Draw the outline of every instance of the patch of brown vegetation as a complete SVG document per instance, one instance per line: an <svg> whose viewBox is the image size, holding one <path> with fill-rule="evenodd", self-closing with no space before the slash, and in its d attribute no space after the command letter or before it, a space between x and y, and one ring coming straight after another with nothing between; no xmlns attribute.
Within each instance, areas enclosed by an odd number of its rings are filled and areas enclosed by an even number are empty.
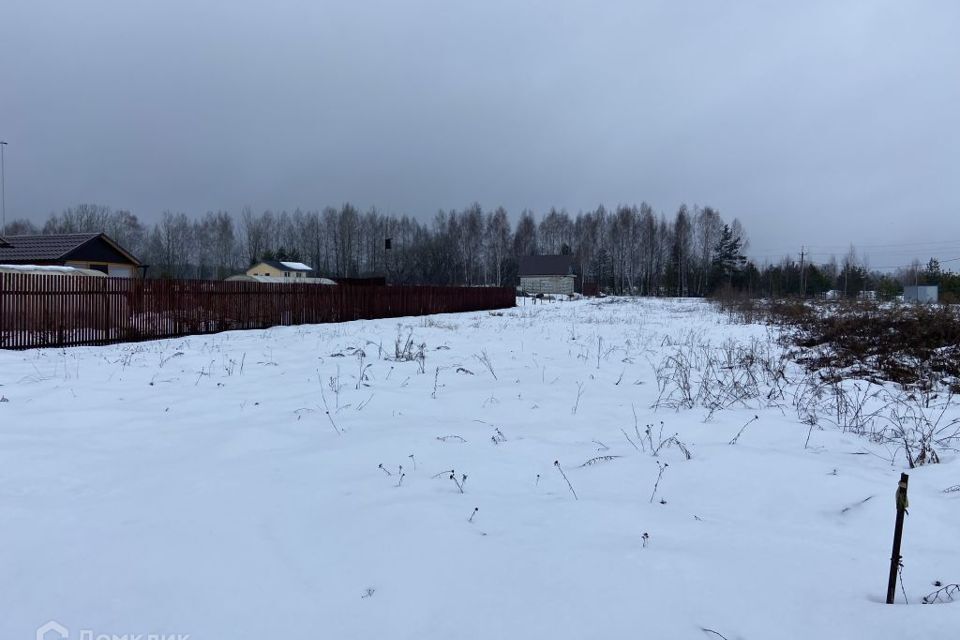
<svg viewBox="0 0 960 640"><path fill-rule="evenodd" d="M960 311L954 305L893 305L862 301L827 302L823 301L781 300L772 301L743 298L726 298L717 302L721 309L738 321L778 325L784 328L784 343L799 347L794 358L811 371L820 371L829 376L852 377L894 382L906 388L932 389L943 385L960 394Z"/></svg>

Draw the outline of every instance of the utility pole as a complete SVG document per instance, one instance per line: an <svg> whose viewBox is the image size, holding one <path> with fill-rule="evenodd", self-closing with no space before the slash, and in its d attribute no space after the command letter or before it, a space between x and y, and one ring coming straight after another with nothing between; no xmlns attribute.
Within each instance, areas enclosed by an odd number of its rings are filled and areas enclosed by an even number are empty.
<svg viewBox="0 0 960 640"><path fill-rule="evenodd" d="M390 270L390 265L391 261L390 256L392 248L392 238L387 236L384 240L384 256L385 268L388 280L392 281Z"/></svg>
<svg viewBox="0 0 960 640"><path fill-rule="evenodd" d="M801 298L805 298L805 266L804 262L805 256L805 247L802 245L800 255L800 288Z"/></svg>
<svg viewBox="0 0 960 640"><path fill-rule="evenodd" d="M0 141L0 221L0 236L4 235L6 231L5 195L5 176L4 153L5 147L8 143L5 141Z"/></svg>

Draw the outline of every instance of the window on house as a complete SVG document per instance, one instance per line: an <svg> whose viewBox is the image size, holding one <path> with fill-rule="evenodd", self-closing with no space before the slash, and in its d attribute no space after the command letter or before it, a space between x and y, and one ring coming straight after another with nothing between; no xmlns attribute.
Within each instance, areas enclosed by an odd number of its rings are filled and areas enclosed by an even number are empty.
<svg viewBox="0 0 960 640"><path fill-rule="evenodd" d="M288 277L290 276L290 272L284 272L284 277Z"/></svg>

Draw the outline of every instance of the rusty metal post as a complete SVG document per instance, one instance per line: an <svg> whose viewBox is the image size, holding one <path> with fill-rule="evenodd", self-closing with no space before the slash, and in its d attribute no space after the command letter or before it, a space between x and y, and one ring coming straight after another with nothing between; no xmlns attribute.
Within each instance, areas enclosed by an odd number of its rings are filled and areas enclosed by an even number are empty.
<svg viewBox="0 0 960 640"><path fill-rule="evenodd" d="M900 554L904 520L909 505L907 495L909 475L901 472L901 476L896 494L896 503L897 511L893 544L886 600L887 604L894 604L897 575L901 560Z"/></svg>

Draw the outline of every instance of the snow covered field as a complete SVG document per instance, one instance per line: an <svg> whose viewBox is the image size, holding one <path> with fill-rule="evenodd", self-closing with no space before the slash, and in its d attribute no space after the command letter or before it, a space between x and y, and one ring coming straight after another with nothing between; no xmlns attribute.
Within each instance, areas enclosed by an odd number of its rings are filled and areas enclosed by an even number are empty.
<svg viewBox="0 0 960 640"><path fill-rule="evenodd" d="M30 640L39 626L54 619L78 639L84 634L189 634L191 639L711 638L948 638L960 628L960 604L920 605L935 580L960 583L960 494L942 491L960 481L956 456L910 471L910 510L904 534L904 588L910 604L883 605L901 458L891 465L889 448L832 427L810 431L787 400L721 410L652 408L660 394L654 370L683 343L770 341L765 327L731 325L702 301L612 300L522 306L512 310L240 332L110 347L0 353L0 639ZM412 360L394 361L398 345Z"/></svg>

